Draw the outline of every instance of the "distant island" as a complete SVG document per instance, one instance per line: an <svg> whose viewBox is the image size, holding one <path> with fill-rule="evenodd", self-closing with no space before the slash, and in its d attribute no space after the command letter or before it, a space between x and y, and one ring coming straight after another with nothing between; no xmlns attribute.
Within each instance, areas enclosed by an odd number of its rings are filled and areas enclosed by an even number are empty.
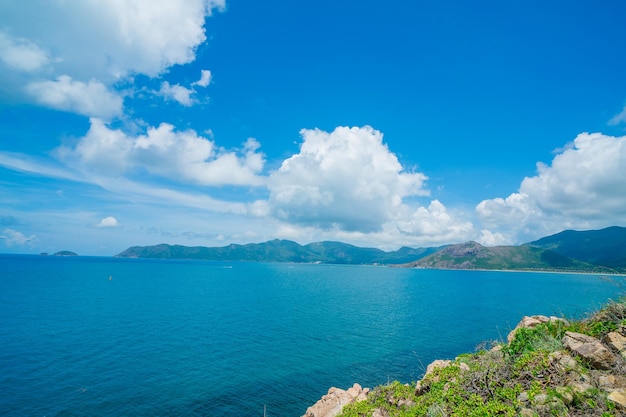
<svg viewBox="0 0 626 417"><path fill-rule="evenodd" d="M626 273L626 228L614 226L600 230L582 231L568 230L517 246L504 246L486 247L474 241L437 247L417 248L403 247L395 251L386 252L375 248L365 248L339 242L320 242L303 245L287 240L272 240L267 242L242 245L233 244L222 247L193 247L163 244L151 246L133 246L115 256L125 258L179 259L226 261L249 261L381 265L388 265L411 268L446 269L464 269L550 271L591 273Z"/></svg>
<svg viewBox="0 0 626 417"><path fill-rule="evenodd" d="M232 244L222 247L192 247L177 245L160 244L153 246L135 246L127 249L115 256L125 258L180 259L196 260L239 261L292 262L299 263L357 264L397 264L406 263L436 252L440 247L414 249L407 247L403 247L395 251L388 252L375 248L364 248L344 243L331 241L311 243L303 246L293 241L277 239L262 243L255 243L242 245Z"/></svg>
<svg viewBox="0 0 626 417"><path fill-rule="evenodd" d="M70 251L62 250L64 251L59 251L53 254L53 256L69 257L70 256L79 256L75 253Z"/></svg>

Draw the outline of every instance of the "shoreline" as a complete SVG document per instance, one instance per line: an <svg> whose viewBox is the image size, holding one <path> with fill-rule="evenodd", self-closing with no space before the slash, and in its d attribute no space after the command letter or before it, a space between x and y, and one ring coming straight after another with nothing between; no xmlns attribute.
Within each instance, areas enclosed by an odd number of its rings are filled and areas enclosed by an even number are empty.
<svg viewBox="0 0 626 417"><path fill-rule="evenodd" d="M419 270L432 270L455 271L468 271L491 272L500 272L523 273L547 273L560 274L583 275L596 275L619 276L626 277L626 272L595 272L573 271L550 270L524 269L495 269L473 268L436 268L414 267L408 267L397 265L388 265L389 267L396 268L401 268Z"/></svg>

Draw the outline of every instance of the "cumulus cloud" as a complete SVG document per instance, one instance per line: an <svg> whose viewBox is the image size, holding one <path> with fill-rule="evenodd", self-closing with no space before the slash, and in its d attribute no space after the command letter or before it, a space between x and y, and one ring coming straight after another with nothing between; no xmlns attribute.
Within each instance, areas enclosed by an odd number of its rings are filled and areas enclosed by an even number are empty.
<svg viewBox="0 0 626 417"><path fill-rule="evenodd" d="M91 117L96 117L108 120L122 113L123 101L122 97L108 89L105 85L100 82L93 80L86 83L73 80L69 75L61 75L56 80L33 82L27 85L26 91L41 104L59 110L69 111Z"/></svg>
<svg viewBox="0 0 626 417"><path fill-rule="evenodd" d="M118 83L131 81L137 73L157 78L173 65L190 63L195 59L197 47L206 40L204 25L206 17L225 8L225 0L114 0L103 2L92 0L43 1L34 6L18 0L7 0L0 3L0 59L4 65L0 65L0 77L12 80L11 86L3 86L19 92L25 90L39 103L53 108L106 119L119 115L123 100L111 90ZM210 82L210 74L202 73L198 86ZM174 87L171 98L180 99L184 91ZM103 103L95 103L92 97L100 92Z"/></svg>
<svg viewBox="0 0 626 417"><path fill-rule="evenodd" d="M203 21L215 10L224 10L225 0L115 0L104 2L93 0L79 0L38 2L37 8L18 0L7 0L0 4L0 26L11 29L18 39L36 44L43 50L54 50L60 61L57 68L78 78L116 79L135 72L155 77L172 65L189 63L194 60L196 47L206 40Z"/></svg>
<svg viewBox="0 0 626 417"><path fill-rule="evenodd" d="M202 87L206 87L210 84L212 79L212 75L210 70L201 70L201 78L197 81L192 84L192 85L196 85Z"/></svg>
<svg viewBox="0 0 626 417"><path fill-rule="evenodd" d="M20 246L32 243L36 241L37 237L34 235L27 237L22 233L12 229L8 228L3 230L3 235L0 235L0 240L3 240L7 246L11 246L15 245Z"/></svg>
<svg viewBox="0 0 626 417"><path fill-rule="evenodd" d="M170 85L170 82L164 81L161 85L161 87L158 94L166 98L167 99L176 101L180 104L187 107L192 106L194 102L193 98L191 96L194 92L194 90L186 88L179 84Z"/></svg>
<svg viewBox="0 0 626 417"><path fill-rule="evenodd" d="M201 78L197 81L192 83L190 89L179 84L172 85L167 81L162 82L160 90L154 93L163 97L167 100L173 100L184 106L189 107L196 103L197 101L193 96L196 92L195 86L206 87L211 83L211 72L208 70L201 70Z"/></svg>
<svg viewBox="0 0 626 417"><path fill-rule="evenodd" d="M21 38L13 38L4 31L0 31L0 60L6 65L16 70L20 71L33 72L39 70L50 62L50 58L47 52L29 40Z"/></svg>
<svg viewBox="0 0 626 417"><path fill-rule="evenodd" d="M115 217L110 216L103 218L96 226L96 227L101 228L118 228L122 226L122 225Z"/></svg>
<svg viewBox="0 0 626 417"><path fill-rule="evenodd" d="M188 182L201 185L240 185L255 186L263 184L263 178L259 176L264 166L264 155L258 151L260 146L255 139L249 138L239 151L228 151L218 147L214 142L199 135L194 130L176 131L172 125L164 123L157 127L150 127L145 135L130 136L120 130L111 129L98 119L91 119L91 127L87 134L73 147L62 147L57 149L57 155L64 161L100 175L124 175L139 171L143 171L175 181Z"/></svg>
<svg viewBox="0 0 626 417"><path fill-rule="evenodd" d="M486 229L481 231L481 236L478 238L478 242L486 246L497 246L510 244L510 240L507 236L502 233L498 232L492 232Z"/></svg>
<svg viewBox="0 0 626 417"><path fill-rule="evenodd" d="M270 175L269 182L270 197L268 202L271 213L279 219L304 225L368 232L379 230L392 216L395 210L399 209L405 197L429 195L424 185L427 178L424 174L405 172L398 160L383 142L383 134L370 126L360 127L339 127L329 133L317 129L311 130L303 129L300 133L303 139L299 153L284 161L279 169Z"/></svg>
<svg viewBox="0 0 626 417"><path fill-rule="evenodd" d="M555 156L550 165L538 163L536 176L524 178L518 191L505 198L499 198L481 201L476 208L476 213L487 228L502 229L513 242L525 236L536 238L543 233L554 233L566 228L581 228L602 227L626 223L626 176L623 171L626 166L626 136L620 137L607 136L600 133L582 133L576 137L571 146L565 147L563 151Z"/></svg>
<svg viewBox="0 0 626 417"><path fill-rule="evenodd" d="M405 217L398 219L397 224L399 230L405 234L420 236L431 236L435 240L441 242L454 242L464 240L472 234L474 230L472 222L467 221L463 221L449 213L446 207L439 200L432 200L428 207L420 207Z"/></svg>

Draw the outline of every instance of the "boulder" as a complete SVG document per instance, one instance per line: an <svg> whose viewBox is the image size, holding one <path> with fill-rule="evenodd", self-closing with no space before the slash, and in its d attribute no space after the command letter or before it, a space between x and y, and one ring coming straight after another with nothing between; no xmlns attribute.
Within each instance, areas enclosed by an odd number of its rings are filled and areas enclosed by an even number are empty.
<svg viewBox="0 0 626 417"><path fill-rule="evenodd" d="M574 399L574 394L573 389L569 387L560 386L555 389L557 393L565 405L569 405L573 403Z"/></svg>
<svg viewBox="0 0 626 417"><path fill-rule="evenodd" d="M552 352L549 356L550 360L554 363L558 370L565 372L570 371L574 371L578 370L579 366L578 362L571 356L566 353L559 351L555 351L557 352Z"/></svg>
<svg viewBox="0 0 626 417"><path fill-rule="evenodd" d="M446 368L446 367L451 365L453 361L447 360L435 360L427 366L426 372L424 376L425 377L431 374L437 369Z"/></svg>
<svg viewBox="0 0 626 417"><path fill-rule="evenodd" d="M565 319L559 318L555 316L533 315L535 316L524 316L520 322L516 326L507 336L507 340L509 343L514 339L516 331L521 328L532 328L540 324L548 322L555 322L560 321L567 325L568 323Z"/></svg>
<svg viewBox="0 0 626 417"><path fill-rule="evenodd" d="M626 396L623 391L613 391L608 395L608 399L613 402L617 404L622 410L626 409Z"/></svg>
<svg viewBox="0 0 626 417"><path fill-rule="evenodd" d="M454 363L450 360L435 360L428 365L424 376L421 380L417 382L415 391L416 395L420 395L428 391L430 387L429 388L430 383L425 381L426 377L433 373L436 369L440 369L445 368L452 365ZM463 365L469 369L469 367L465 364L461 364ZM461 369L465 369L462 366Z"/></svg>
<svg viewBox="0 0 626 417"><path fill-rule="evenodd" d="M305 414L301 417L334 417L340 414L345 406L346 405L356 401L360 401L366 399L369 389L367 388L363 389L359 384L356 383L347 390L340 389L335 387L331 387L326 395L325 395L312 406L307 409Z"/></svg>
<svg viewBox="0 0 626 417"><path fill-rule="evenodd" d="M562 342L566 348L590 364L594 369L608 370L615 366L617 362L617 357L597 339L591 336L568 331L563 338Z"/></svg>
<svg viewBox="0 0 626 417"><path fill-rule="evenodd" d="M389 417L389 415L387 411L383 409L379 408L377 408L373 411L372 416L373 417Z"/></svg>
<svg viewBox="0 0 626 417"><path fill-rule="evenodd" d="M611 332L605 337L605 341L607 345L617 351L622 357L626 359L626 338L621 334L617 332Z"/></svg>
<svg viewBox="0 0 626 417"><path fill-rule="evenodd" d="M619 375L614 375L610 374L608 375L602 375L598 377L598 383L597 381L598 386L606 391L611 391L617 389L626 389L626 377Z"/></svg>

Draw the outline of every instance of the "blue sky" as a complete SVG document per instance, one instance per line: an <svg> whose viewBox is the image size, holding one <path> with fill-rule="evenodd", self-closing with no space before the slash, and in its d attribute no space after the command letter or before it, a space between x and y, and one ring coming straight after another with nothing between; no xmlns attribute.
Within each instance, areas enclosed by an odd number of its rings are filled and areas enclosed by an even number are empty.
<svg viewBox="0 0 626 417"><path fill-rule="evenodd" d="M0 9L0 252L35 253L69 249L85 255L113 255L132 245L171 244L217 246L282 238L303 243L332 239L382 249L429 246L475 240L487 245L522 243L566 229L585 230L626 224L626 61L624 52L626 5L617 0L598 3L577 1L525 2L318 1L314 2L227 0L89 1L5 0Z"/></svg>

